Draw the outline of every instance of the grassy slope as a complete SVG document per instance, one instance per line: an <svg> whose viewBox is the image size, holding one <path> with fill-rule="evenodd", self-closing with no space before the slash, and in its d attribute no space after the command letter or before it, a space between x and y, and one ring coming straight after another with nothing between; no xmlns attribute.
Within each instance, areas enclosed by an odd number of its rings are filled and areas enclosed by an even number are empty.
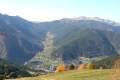
<svg viewBox="0 0 120 80"><path fill-rule="evenodd" d="M55 73L54 75L54 73L43 76L33 77L34 78L29 77L31 78L27 78L15 79L18 80L108 80L109 75L110 77L111 71L110 69L104 69L102 70L88 70L74 71L68 71L59 73Z"/></svg>

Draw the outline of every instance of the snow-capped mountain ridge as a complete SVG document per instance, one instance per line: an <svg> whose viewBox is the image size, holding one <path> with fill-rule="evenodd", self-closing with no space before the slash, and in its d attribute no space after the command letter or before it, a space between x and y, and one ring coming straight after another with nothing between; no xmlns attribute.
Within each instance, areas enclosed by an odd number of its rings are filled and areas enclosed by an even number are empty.
<svg viewBox="0 0 120 80"><path fill-rule="evenodd" d="M102 22L108 23L108 24L116 26L120 26L120 23L118 22L113 21L108 19L104 19L97 17L90 17L80 16L82 17L69 18L65 18L60 20L67 22L65 21L69 22L70 21L74 22L75 21L86 20L90 20Z"/></svg>

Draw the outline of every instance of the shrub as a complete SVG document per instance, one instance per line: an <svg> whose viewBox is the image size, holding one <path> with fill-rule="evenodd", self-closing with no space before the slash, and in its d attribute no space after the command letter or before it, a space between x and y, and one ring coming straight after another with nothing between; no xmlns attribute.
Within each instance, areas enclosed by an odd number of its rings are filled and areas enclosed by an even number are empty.
<svg viewBox="0 0 120 80"><path fill-rule="evenodd" d="M80 64L78 68L78 70L85 69L95 69L96 68L95 64L90 64L92 63L88 64Z"/></svg>
<svg viewBox="0 0 120 80"><path fill-rule="evenodd" d="M0 75L0 80L4 80L5 78L5 76L4 75Z"/></svg>
<svg viewBox="0 0 120 80"><path fill-rule="evenodd" d="M74 64L70 64L69 66L69 70L74 70L75 69L75 65Z"/></svg>
<svg viewBox="0 0 120 80"><path fill-rule="evenodd" d="M58 65L55 72L61 72L65 71L65 65L63 64L59 64L61 65Z"/></svg>
<svg viewBox="0 0 120 80"><path fill-rule="evenodd" d="M95 69L95 65L93 64L87 64L86 67L86 69Z"/></svg>
<svg viewBox="0 0 120 80"><path fill-rule="evenodd" d="M119 59L115 61L112 69L112 73L108 78L108 80L120 80L120 59Z"/></svg>
<svg viewBox="0 0 120 80"><path fill-rule="evenodd" d="M78 68L78 70L85 69L86 69L87 64L80 64Z"/></svg>

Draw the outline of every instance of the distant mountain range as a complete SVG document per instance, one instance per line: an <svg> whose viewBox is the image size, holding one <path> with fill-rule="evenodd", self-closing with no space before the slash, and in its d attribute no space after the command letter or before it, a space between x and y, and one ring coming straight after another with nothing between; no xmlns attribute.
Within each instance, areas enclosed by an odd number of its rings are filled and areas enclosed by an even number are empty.
<svg viewBox="0 0 120 80"><path fill-rule="evenodd" d="M9 60L8 61L20 64L24 64L26 62L33 62L37 61L41 63L48 60L49 59L50 62L58 61L59 64L59 62L70 63L80 63L80 62L83 57L86 58L94 58L99 57L119 55L120 53L120 24L113 21L101 19L96 17L96 18L83 17L77 18L67 18L59 20L57 20L49 22L42 22L36 23L28 21L17 16L12 16L4 15L0 14L0 58L5 59ZM52 37L49 36L53 35L52 36Z"/></svg>

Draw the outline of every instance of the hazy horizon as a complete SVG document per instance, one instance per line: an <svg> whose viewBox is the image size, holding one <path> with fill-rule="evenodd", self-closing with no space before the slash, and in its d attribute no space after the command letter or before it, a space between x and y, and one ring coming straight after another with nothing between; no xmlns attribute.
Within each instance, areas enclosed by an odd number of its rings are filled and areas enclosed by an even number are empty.
<svg viewBox="0 0 120 80"><path fill-rule="evenodd" d="M99 17L99 18L112 20L118 22L120 22L120 18L119 16L120 12L119 9L119 5L120 1L116 0L91 0L91 3L90 0L43 0L11 0L13 1L7 0L2 0L4 1L0 1L0 13L9 15L14 16L19 16L30 21L38 21L42 22L45 21L49 21L61 19L66 18L71 18L83 16L90 17Z"/></svg>

